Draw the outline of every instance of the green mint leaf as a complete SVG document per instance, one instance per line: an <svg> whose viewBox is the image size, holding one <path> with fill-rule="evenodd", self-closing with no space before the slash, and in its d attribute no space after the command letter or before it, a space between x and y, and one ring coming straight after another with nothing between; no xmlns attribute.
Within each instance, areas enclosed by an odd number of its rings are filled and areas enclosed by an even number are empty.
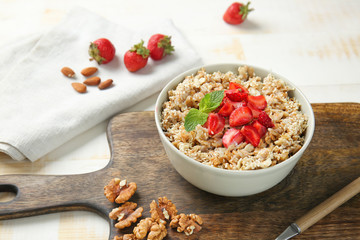
<svg viewBox="0 0 360 240"><path fill-rule="evenodd" d="M207 94L204 97L200 102L199 105L199 110L204 113L209 113L217 108L221 103L223 99L224 95L224 90L219 90L221 91L214 91Z"/></svg>
<svg viewBox="0 0 360 240"><path fill-rule="evenodd" d="M192 108L188 113L185 118L185 124L184 122L185 129L188 133L189 132L195 129L198 124L203 125L207 121L208 115L207 113L204 113L198 110L199 109Z"/></svg>

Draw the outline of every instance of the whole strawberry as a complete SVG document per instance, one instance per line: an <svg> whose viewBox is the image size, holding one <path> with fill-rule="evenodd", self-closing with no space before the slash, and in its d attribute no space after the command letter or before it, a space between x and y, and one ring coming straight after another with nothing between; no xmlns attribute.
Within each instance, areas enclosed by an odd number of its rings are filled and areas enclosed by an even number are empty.
<svg viewBox="0 0 360 240"><path fill-rule="evenodd" d="M231 5L230 5L223 16L223 20L228 23L231 24L235 25L240 24L246 19L249 12L252 11L253 11L253 9L249 9L250 2L249 2L245 5L241 3L237 2L235 2Z"/></svg>
<svg viewBox="0 0 360 240"><path fill-rule="evenodd" d="M145 41L141 40L141 42L135 45L129 50L125 53L124 58L124 63L129 72L134 72L146 66L149 56L149 50L143 45Z"/></svg>
<svg viewBox="0 0 360 240"><path fill-rule="evenodd" d="M115 48L111 42L107 39L105 38L101 38L91 42L88 52L90 56L90 60L96 60L98 64L104 64L108 63L114 58L115 54Z"/></svg>
<svg viewBox="0 0 360 240"><path fill-rule="evenodd" d="M155 34L149 39L147 47L149 49L150 53L150 57L154 60L160 60L167 55L171 55L174 50L174 48L171 44L171 36L169 36L161 34Z"/></svg>

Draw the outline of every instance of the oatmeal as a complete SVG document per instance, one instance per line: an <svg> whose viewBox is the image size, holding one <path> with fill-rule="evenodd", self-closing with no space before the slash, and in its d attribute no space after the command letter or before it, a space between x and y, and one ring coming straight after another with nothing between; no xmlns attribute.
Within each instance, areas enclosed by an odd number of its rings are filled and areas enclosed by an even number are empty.
<svg viewBox="0 0 360 240"><path fill-rule="evenodd" d="M169 100L163 104L161 125L166 136L173 145L186 155L204 164L224 169L239 170L250 170L266 168L277 164L287 159L296 153L302 146L304 142L304 135L307 125L307 118L300 110L300 104L296 99L289 97L288 93L291 89L282 79L277 79L271 74L262 79L254 73L252 68L245 66L240 66L237 74L232 72L223 73L219 72L206 73L205 69L201 69L194 75L186 77L176 88L168 92ZM191 109L199 109L199 104L206 95L225 90L225 96L219 107L209 113L205 124L197 124L191 131L185 128L185 118Z"/></svg>

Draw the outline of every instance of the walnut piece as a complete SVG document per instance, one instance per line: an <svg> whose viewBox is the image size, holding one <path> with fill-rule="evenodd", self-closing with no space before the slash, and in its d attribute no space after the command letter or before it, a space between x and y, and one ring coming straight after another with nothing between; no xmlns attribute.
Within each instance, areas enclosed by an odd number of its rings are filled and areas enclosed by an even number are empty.
<svg viewBox="0 0 360 240"><path fill-rule="evenodd" d="M119 204L123 203L129 200L134 194L137 189L137 185L133 182L127 183L126 179L122 180L118 178L113 178L104 188L104 194L106 197L110 202L114 202L114 201Z"/></svg>
<svg viewBox="0 0 360 240"><path fill-rule="evenodd" d="M136 222L138 218L142 216L143 209L144 208L140 207L135 210L134 210L137 206L137 204L132 202L126 202L121 206L117 208L114 208L109 214L110 219L118 220L118 223L115 224L115 228L122 229L126 227L129 227L131 224Z"/></svg>
<svg viewBox="0 0 360 240"><path fill-rule="evenodd" d="M115 240L137 240L135 236L133 235L135 234L125 234L122 236L116 236L112 239Z"/></svg>
<svg viewBox="0 0 360 240"><path fill-rule="evenodd" d="M201 230L201 226L199 226L203 224L203 221L201 217L197 215L193 214L186 215L182 213L181 214L174 217L170 223L170 227L173 228L177 228L178 233L179 232L183 232L188 236Z"/></svg>
<svg viewBox="0 0 360 240"><path fill-rule="evenodd" d="M151 218L144 218L146 219L142 219L133 230L133 232L135 236L137 239L141 239L145 238L150 229L153 222L153 219Z"/></svg>
<svg viewBox="0 0 360 240"><path fill-rule="evenodd" d="M125 202L129 200L134 194L137 189L137 187L136 183L132 182L128 183L130 184L124 185L124 186L120 188L120 190L119 194L115 200L116 203L120 204Z"/></svg>
<svg viewBox="0 0 360 240"><path fill-rule="evenodd" d="M114 202L116 198L119 194L120 190L120 185L119 187L120 179L118 178L113 178L104 188L104 194L106 197L110 202Z"/></svg>
<svg viewBox="0 0 360 240"><path fill-rule="evenodd" d="M167 197L159 197L158 200L159 203L158 206L154 199L150 205L150 209L151 217L154 221L158 221L163 220L163 221L170 220L177 215L177 211L176 206L170 201L172 200L168 200Z"/></svg>
<svg viewBox="0 0 360 240"><path fill-rule="evenodd" d="M161 240L166 237L167 233L166 224L165 226L166 222L162 222L156 223L158 222L153 222L151 226L150 231L148 235L148 240Z"/></svg>

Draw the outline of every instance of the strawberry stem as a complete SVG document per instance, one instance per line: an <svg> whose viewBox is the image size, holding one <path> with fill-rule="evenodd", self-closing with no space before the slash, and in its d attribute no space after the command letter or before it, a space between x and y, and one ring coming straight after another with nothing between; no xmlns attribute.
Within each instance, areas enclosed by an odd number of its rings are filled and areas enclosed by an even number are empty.
<svg viewBox="0 0 360 240"><path fill-rule="evenodd" d="M96 44L95 44L91 42L90 45L88 52L91 58L89 59L90 61L95 60L96 60L98 64L102 64L102 62L106 60L106 59L100 56L100 52Z"/></svg>
<svg viewBox="0 0 360 240"><path fill-rule="evenodd" d="M251 2L249 2L245 5L240 6L240 9L239 14L242 15L242 18L244 21L249 13L250 12L254 10L253 8L249 9L249 6Z"/></svg>
<svg viewBox="0 0 360 240"><path fill-rule="evenodd" d="M163 48L164 50L163 56L167 55L171 55L174 50L175 52L174 46L171 45L171 36L169 36L165 35L158 43L157 47L159 48Z"/></svg>
<svg viewBox="0 0 360 240"><path fill-rule="evenodd" d="M140 43L134 45L130 50L130 52L135 52L139 55L140 55L145 59L149 57L150 52L144 45L143 46L144 42L142 39Z"/></svg>

